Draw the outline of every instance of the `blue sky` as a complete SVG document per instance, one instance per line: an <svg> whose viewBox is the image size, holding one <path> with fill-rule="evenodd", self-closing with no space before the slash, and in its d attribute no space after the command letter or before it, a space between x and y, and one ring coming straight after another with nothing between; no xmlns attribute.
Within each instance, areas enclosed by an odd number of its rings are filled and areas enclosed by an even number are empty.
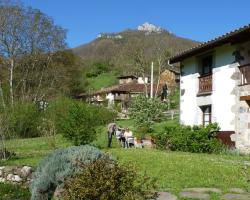
<svg viewBox="0 0 250 200"><path fill-rule="evenodd" d="M128 28L135 28L145 22L149 22L160 26L171 31L177 35L199 41L205 41L246 24L250 23L250 11L249 13L250 4L250 0L161 0L23 0L23 4L39 9L54 19L55 22L68 30L68 36L67 41L70 47L75 47L91 41L101 32L118 32Z"/></svg>

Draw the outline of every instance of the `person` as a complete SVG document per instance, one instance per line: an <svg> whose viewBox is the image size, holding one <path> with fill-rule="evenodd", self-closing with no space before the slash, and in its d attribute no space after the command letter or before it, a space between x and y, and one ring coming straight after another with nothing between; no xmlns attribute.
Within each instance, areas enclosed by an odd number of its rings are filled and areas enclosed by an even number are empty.
<svg viewBox="0 0 250 200"><path fill-rule="evenodd" d="M124 134L124 135L126 142L126 146L127 148L131 146L131 144L135 144L134 143L133 139L134 141L132 130L131 132L129 128L126 128Z"/></svg>
<svg viewBox="0 0 250 200"><path fill-rule="evenodd" d="M124 134L125 130L123 129L121 129L118 140L119 140L122 145L123 148L125 148L125 144L126 140Z"/></svg>
<svg viewBox="0 0 250 200"><path fill-rule="evenodd" d="M108 132L107 130L108 140L108 147L111 148L112 140L112 136L114 135L116 128L116 124L114 123L110 123L108 126Z"/></svg>
<svg viewBox="0 0 250 200"><path fill-rule="evenodd" d="M162 101L166 101L166 100L168 93L168 88L166 82L165 84L162 88L161 99Z"/></svg>

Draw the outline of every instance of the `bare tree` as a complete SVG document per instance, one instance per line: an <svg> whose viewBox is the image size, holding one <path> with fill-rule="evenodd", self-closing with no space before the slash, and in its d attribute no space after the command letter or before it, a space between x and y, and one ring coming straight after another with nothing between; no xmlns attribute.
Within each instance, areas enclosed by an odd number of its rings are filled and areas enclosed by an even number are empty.
<svg viewBox="0 0 250 200"><path fill-rule="evenodd" d="M155 44L155 47L153 52L153 56L156 63L157 68L158 66L157 73L157 84L156 86L155 97L157 97L158 92L161 79L161 75L168 67L168 65L167 60L168 60L170 56L170 52L169 51L161 41L157 41Z"/></svg>
<svg viewBox="0 0 250 200"><path fill-rule="evenodd" d="M145 80L150 68L150 64L152 60L148 51L148 49L142 39L134 38L136 39L132 40L131 41L126 47L127 49L125 50L128 54L129 59L131 60L134 65L135 65L134 70L138 75L143 77L143 79ZM148 84L144 81L144 82L145 88L145 95L148 96Z"/></svg>
<svg viewBox="0 0 250 200"><path fill-rule="evenodd" d="M10 104L14 105L15 89L19 92L20 87L23 94L22 97L33 96L33 100L36 101L39 97L44 95L41 89L44 83L50 81L49 85L53 85L53 80L46 80L45 74L51 66L51 57L55 52L64 50L66 46L65 40L66 36L66 31L59 26L55 25L52 19L39 11L31 8L26 8L19 4L11 4L0 4L0 56L4 58L7 67L9 72L9 96ZM34 91L34 85L36 85L36 89ZM33 80L30 80L31 76Z"/></svg>
<svg viewBox="0 0 250 200"><path fill-rule="evenodd" d="M6 64L8 65L9 75L9 96L11 104L12 106L14 102L13 86L14 70L17 58L23 53L24 42L23 39L23 33L25 28L23 25L24 20L22 11L20 7L15 5L11 6L3 6L3 4L0 8L0 52L1 56L5 58Z"/></svg>

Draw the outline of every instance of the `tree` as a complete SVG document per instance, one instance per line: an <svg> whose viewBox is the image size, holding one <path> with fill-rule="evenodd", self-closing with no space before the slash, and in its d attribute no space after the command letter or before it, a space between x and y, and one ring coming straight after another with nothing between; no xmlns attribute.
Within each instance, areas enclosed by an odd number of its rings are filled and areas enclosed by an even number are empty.
<svg viewBox="0 0 250 200"><path fill-rule="evenodd" d="M0 4L0 55L3 59L3 66L5 66L8 71L8 75L9 101L12 106L14 104L15 94L15 89L19 89L21 84L25 87L30 84L28 78L27 80L28 75L36 73L36 81L37 85L36 92L32 94L34 101L37 100L41 90L42 84L45 80L45 74L52 64L52 57L55 53L55 52L64 50L66 47L65 38L66 40L66 31L62 28L54 24L53 20L41 12L41 11L25 7L20 4L15 4L10 3L6 4ZM52 86L54 80L52 79L50 83ZM15 74L17 70L21 74ZM21 91L25 93L25 90Z"/></svg>
<svg viewBox="0 0 250 200"><path fill-rule="evenodd" d="M136 126L139 128L145 128L147 132L148 131L153 123L158 121L158 122L164 119L164 115L163 111L167 110L166 109L166 104L162 103L159 99L155 98L156 99L150 99L143 95L141 95L133 99L133 100L129 110L129 114L131 118L135 121Z"/></svg>
<svg viewBox="0 0 250 200"><path fill-rule="evenodd" d="M156 40L155 45L153 52L154 59L157 67L158 67L157 72L158 72L156 78L157 76L157 84L155 93L155 97L157 97L158 92L159 88L161 75L165 69L167 69L169 67L167 62L169 58L171 55L169 51L162 42L163 41L157 41Z"/></svg>

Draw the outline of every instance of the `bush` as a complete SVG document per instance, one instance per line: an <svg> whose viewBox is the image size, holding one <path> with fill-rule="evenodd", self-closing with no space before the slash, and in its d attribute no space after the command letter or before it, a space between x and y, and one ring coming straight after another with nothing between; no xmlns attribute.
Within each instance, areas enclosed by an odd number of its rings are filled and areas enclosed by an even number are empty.
<svg viewBox="0 0 250 200"><path fill-rule="evenodd" d="M42 115L40 111L38 109L37 105L33 103L18 103L12 108L8 108L5 115L8 120L7 122L8 124L8 130L11 134L12 135L23 138L36 137L41 136L38 128L40 124L42 119Z"/></svg>
<svg viewBox="0 0 250 200"><path fill-rule="evenodd" d="M104 154L97 149L93 147L85 145L86 146L75 146L64 149L60 149L49 155L39 163L35 173L34 173L30 188L32 195L31 200L44 200L51 199L54 193L55 189L59 187L63 187L64 179L75 174L75 173L79 172L80 168L78 162L84 163L84 164L93 162L95 160L102 157Z"/></svg>
<svg viewBox="0 0 250 200"><path fill-rule="evenodd" d="M73 141L75 145L82 145L90 143L96 139L96 127L104 124L114 120L115 114L107 109L102 107L98 107L91 105L89 105L79 101L72 100L67 102L64 106L64 111L57 113L55 118L56 122L56 128L58 133L62 133L64 137ZM56 108L60 111L61 109Z"/></svg>
<svg viewBox="0 0 250 200"><path fill-rule="evenodd" d="M163 103L158 99L152 99L148 98L144 95L140 95L134 99L131 106L129 110L129 114L132 119L134 119L135 122L137 127L139 128L143 127L144 130L146 126L149 131L153 123L154 122L159 122L163 120L164 118L164 116L163 111L166 110L167 106L167 105Z"/></svg>
<svg viewBox="0 0 250 200"><path fill-rule="evenodd" d="M6 159L7 160L12 158L16 156L16 153L8 150L5 148L0 148L0 160L4 159L5 160Z"/></svg>
<svg viewBox="0 0 250 200"><path fill-rule="evenodd" d="M80 199L90 199L113 200L137 200L152 199L153 193L151 192L154 184L151 180L146 177L139 176L131 166L125 166L121 165L114 161L108 158L104 157L91 163L85 164L81 164L81 172L66 180L65 185L65 189L63 195L65 200Z"/></svg>
<svg viewBox="0 0 250 200"><path fill-rule="evenodd" d="M86 73L86 77L90 78L95 77L96 77L101 74L107 72L109 72L109 63L105 62L95 62L97 63L93 63L90 67L90 68Z"/></svg>
<svg viewBox="0 0 250 200"><path fill-rule="evenodd" d="M175 151L195 152L198 153L216 153L220 152L225 148L221 141L219 141L216 137L217 132L219 129L218 125L215 123L216 124L211 124L205 127L199 126L194 126L192 127L188 126L176 125L166 126L165 131L166 132L154 135L153 136L157 147L163 149L169 149Z"/></svg>

